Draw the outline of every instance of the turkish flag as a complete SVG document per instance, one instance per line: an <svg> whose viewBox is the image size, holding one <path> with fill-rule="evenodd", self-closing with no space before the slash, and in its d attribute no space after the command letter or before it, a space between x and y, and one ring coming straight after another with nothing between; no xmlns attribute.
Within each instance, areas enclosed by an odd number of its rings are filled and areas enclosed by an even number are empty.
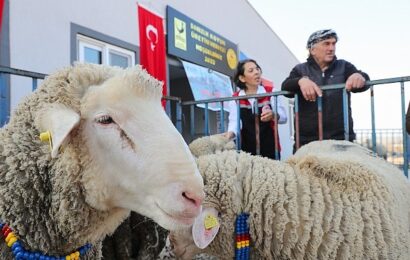
<svg viewBox="0 0 410 260"><path fill-rule="evenodd" d="M3 12L5 1L6 0L0 0L0 31L2 27Z"/></svg>
<svg viewBox="0 0 410 260"><path fill-rule="evenodd" d="M147 70L150 75L163 82L163 96L167 95L166 78L166 62L165 39L163 24L163 18L151 12L140 5L138 5L139 39L140 37L140 64ZM164 99L162 102L163 107L165 108L166 101Z"/></svg>

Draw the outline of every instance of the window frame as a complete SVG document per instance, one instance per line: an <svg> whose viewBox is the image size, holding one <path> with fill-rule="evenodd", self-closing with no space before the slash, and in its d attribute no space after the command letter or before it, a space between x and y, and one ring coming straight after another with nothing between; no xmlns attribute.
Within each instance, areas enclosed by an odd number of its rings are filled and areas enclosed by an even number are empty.
<svg viewBox="0 0 410 260"><path fill-rule="evenodd" d="M128 62L128 67L129 67L135 64L135 52L133 52L124 48L107 43L102 41L91 38L81 34L77 34L77 46L78 44L77 60L81 62L87 62L84 56L85 50L84 52L85 47L101 51L101 63L107 65L111 65L110 57L109 54L111 53L122 56L127 58Z"/></svg>
<svg viewBox="0 0 410 260"><path fill-rule="evenodd" d="M139 48L138 46L122 40L111 36L74 23L70 23L70 63L72 64L79 61L79 46L77 37L80 35L89 41L88 43L92 45L100 43L107 44L114 47L112 49L119 48L122 53L126 53L132 57L131 62L131 66L138 64L140 59L139 54ZM107 55L107 53L103 53L102 56Z"/></svg>

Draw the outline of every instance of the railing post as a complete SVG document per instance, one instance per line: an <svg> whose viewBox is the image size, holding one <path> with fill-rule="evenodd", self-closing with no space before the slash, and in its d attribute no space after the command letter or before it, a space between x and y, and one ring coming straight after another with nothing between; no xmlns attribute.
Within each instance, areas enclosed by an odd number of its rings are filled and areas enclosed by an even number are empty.
<svg viewBox="0 0 410 260"><path fill-rule="evenodd" d="M254 120L255 138L255 153L256 155L260 155L260 116L258 106L258 99L255 99L252 105L252 108Z"/></svg>
<svg viewBox="0 0 410 260"><path fill-rule="evenodd" d="M375 119L375 114L374 97L374 93L373 84L370 88L371 106L371 119L372 135L371 133L372 139L372 149L375 154L377 153L376 140L376 136Z"/></svg>
<svg viewBox="0 0 410 260"><path fill-rule="evenodd" d="M195 105L193 104L191 105L190 106L190 130L191 140L194 139L195 133L195 126L194 122L195 118Z"/></svg>
<svg viewBox="0 0 410 260"><path fill-rule="evenodd" d="M6 76L4 73L0 73L0 127L1 127L7 123L10 113L10 89L7 84L6 80Z"/></svg>
<svg viewBox="0 0 410 260"><path fill-rule="evenodd" d="M345 140L349 140L349 119L348 102L348 94L346 88L343 88L343 112L344 126L345 136Z"/></svg>
<svg viewBox="0 0 410 260"><path fill-rule="evenodd" d="M176 102L176 127L179 132L182 133L182 111L181 102L180 100ZM168 103L167 106L167 111L170 112L170 108L169 110L170 105ZM169 115L170 117L172 116L170 115Z"/></svg>
<svg viewBox="0 0 410 260"><path fill-rule="evenodd" d="M300 132L299 123L299 95L297 94L295 94L294 99L294 104L295 118L294 123L295 121L295 148L296 148L294 152L296 152L300 147L300 137L299 130Z"/></svg>
<svg viewBox="0 0 410 260"><path fill-rule="evenodd" d="M220 112L221 114L220 125L221 133L224 133L225 132L224 115L224 102L222 101L219 103L221 104L221 108Z"/></svg>
<svg viewBox="0 0 410 260"><path fill-rule="evenodd" d="M281 159L279 157L279 141L278 124L278 95L274 96L274 105L275 103L274 111L274 132L275 150L275 159L277 160Z"/></svg>
<svg viewBox="0 0 410 260"><path fill-rule="evenodd" d="M37 88L38 83L38 79L37 78L33 78L32 81L32 91L35 91Z"/></svg>
<svg viewBox="0 0 410 260"><path fill-rule="evenodd" d="M236 140L236 148L238 152L241 148L241 137L240 139L241 133L241 129L240 122L241 124L240 117L240 102L238 99L236 103L237 115L237 119Z"/></svg>
<svg viewBox="0 0 410 260"><path fill-rule="evenodd" d="M206 136L209 136L209 111L208 109L209 103L205 103L205 124L204 128L205 126L204 132Z"/></svg>
<svg viewBox="0 0 410 260"><path fill-rule="evenodd" d="M323 140L323 110L322 101L322 97L318 96L317 98L318 116L318 138L319 140Z"/></svg>
<svg viewBox="0 0 410 260"><path fill-rule="evenodd" d="M408 160L407 147L408 145L407 140L406 121L405 123L406 118L405 117L406 113L405 109L406 103L405 105L405 100L404 81L400 82L401 86L401 102L402 122L402 126L403 146L403 170L406 177L408 177Z"/></svg>

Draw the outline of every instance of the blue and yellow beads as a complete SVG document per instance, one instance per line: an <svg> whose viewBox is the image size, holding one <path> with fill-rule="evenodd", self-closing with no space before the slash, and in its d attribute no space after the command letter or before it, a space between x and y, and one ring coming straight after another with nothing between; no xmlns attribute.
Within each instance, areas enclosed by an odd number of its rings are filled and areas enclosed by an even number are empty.
<svg viewBox="0 0 410 260"><path fill-rule="evenodd" d="M2 234L8 247L10 247L16 260L79 260L81 255L82 256L91 248L91 244L87 244L81 247L76 251L68 255L64 256L50 256L36 252L32 252L25 250L18 238L9 226L5 224L0 222L0 234Z"/></svg>
<svg viewBox="0 0 410 260"><path fill-rule="evenodd" d="M236 234L236 238L235 259L238 260L245 260L249 259L250 253L250 240L249 227L247 223L247 220L249 216L250 215L246 213L242 213L237 217L236 222L235 228Z"/></svg>

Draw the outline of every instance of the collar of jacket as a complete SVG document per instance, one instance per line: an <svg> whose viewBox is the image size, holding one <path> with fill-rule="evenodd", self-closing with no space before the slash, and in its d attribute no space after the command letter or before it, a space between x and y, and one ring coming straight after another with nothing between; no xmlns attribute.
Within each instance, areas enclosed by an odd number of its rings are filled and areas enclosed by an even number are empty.
<svg viewBox="0 0 410 260"><path fill-rule="evenodd" d="M312 66L319 70L320 72L321 70L321 69L317 62L316 61L313 57L314 56L310 55L309 56L307 59L307 63ZM336 55L328 67L325 71L330 70L334 67L337 59Z"/></svg>

